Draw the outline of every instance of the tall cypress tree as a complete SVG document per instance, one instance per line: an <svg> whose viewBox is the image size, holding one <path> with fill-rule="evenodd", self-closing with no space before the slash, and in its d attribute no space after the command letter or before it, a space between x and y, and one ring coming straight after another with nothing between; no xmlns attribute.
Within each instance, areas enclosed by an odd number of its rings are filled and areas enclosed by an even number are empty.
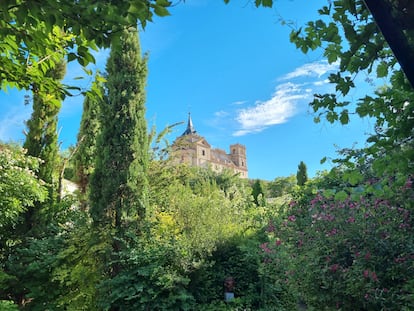
<svg viewBox="0 0 414 311"><path fill-rule="evenodd" d="M96 96L86 96L83 103L83 111L80 125L80 129L77 138L77 149L74 155L73 160L76 180L79 186L79 190L82 196L82 205L86 206L86 201L87 191L89 187L89 183L90 177L94 171L96 154L97 152L96 145L100 130L100 108L101 104L100 99ZM99 80L97 76L93 85L97 88L101 88Z"/></svg>
<svg viewBox="0 0 414 311"><path fill-rule="evenodd" d="M297 179L297 185L302 186L305 184L308 179L307 173L307 169L306 165L302 160L298 166L298 170L296 175Z"/></svg>
<svg viewBox="0 0 414 311"><path fill-rule="evenodd" d="M106 65L107 79L105 86L106 93L102 108L101 132L97 142L97 155L95 169L90 181L90 211L94 224L99 227L111 227L122 237L126 230L139 229L140 220L144 218L147 201L148 183L147 176L148 156L148 143L147 126L145 118L145 89L147 73L146 59L142 57L136 28L130 28L121 34L119 41L113 43L110 55ZM120 246L113 245L115 253Z"/></svg>
<svg viewBox="0 0 414 311"><path fill-rule="evenodd" d="M48 94L48 99L34 92L33 97L33 111L31 117L27 122L28 131L24 145L24 147L29 155L40 158L42 162L39 168L38 176L46 183L49 194L46 204L52 206L57 197L58 179L58 165L59 161L58 154L58 136L57 131L58 115L61 105L61 99L59 94ZM58 81L62 80L66 72L66 62L63 60L48 71L46 75ZM35 220L35 211L40 209L39 203L35 206L30 208L25 212L25 223L26 229L31 229L38 220Z"/></svg>
<svg viewBox="0 0 414 311"><path fill-rule="evenodd" d="M254 203L258 206L264 206L265 204L265 193L263 183L261 180L257 179L258 180L255 180L252 186L252 194L254 201ZM261 194L261 200L259 196L260 196Z"/></svg>

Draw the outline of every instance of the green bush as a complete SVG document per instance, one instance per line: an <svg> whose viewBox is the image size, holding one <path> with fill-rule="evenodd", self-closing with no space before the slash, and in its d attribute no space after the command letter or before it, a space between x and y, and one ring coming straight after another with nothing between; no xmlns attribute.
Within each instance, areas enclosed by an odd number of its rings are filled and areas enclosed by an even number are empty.
<svg viewBox="0 0 414 311"><path fill-rule="evenodd" d="M413 299L414 253L413 210L414 194L411 177L407 177L405 185L391 180L370 180L365 184L353 188L321 191L313 195L309 192L291 203L284 220L280 222L275 234L279 242L271 250L279 254L285 252L289 253L291 264L291 271L287 273L286 281L294 284L301 293L310 310L412 310L414 306Z"/></svg>
<svg viewBox="0 0 414 311"><path fill-rule="evenodd" d="M5 311L17 311L19 310L18 306L11 301L5 300L0 300L0 310Z"/></svg>

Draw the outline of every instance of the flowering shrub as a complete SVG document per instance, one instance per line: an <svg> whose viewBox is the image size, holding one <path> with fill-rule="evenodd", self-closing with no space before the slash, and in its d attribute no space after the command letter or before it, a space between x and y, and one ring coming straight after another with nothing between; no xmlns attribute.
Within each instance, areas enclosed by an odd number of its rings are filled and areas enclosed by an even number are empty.
<svg viewBox="0 0 414 311"><path fill-rule="evenodd" d="M28 206L33 206L35 201L44 201L46 197L47 192L44 186L44 182L37 178L36 173L39 167L40 159L26 155L26 150L18 146L4 144L0 142L0 228L1 236L9 234L10 228L6 228L7 226L14 225L18 220L19 215L26 210ZM7 231L3 234L2 230Z"/></svg>
<svg viewBox="0 0 414 311"><path fill-rule="evenodd" d="M273 242L262 244L260 248L264 254L272 254L272 260L284 255L289 257L289 271L285 271L285 282L294 284L301 294L309 309L322 310L414 310L414 264L413 204L414 196L411 177L404 184L398 186L390 182L385 183L371 182L355 190L350 188L339 191L319 191L315 193L305 191L287 206L286 214L277 225L271 224ZM280 268L276 265L277 269L276 273L280 275ZM364 191L375 188L379 191Z"/></svg>

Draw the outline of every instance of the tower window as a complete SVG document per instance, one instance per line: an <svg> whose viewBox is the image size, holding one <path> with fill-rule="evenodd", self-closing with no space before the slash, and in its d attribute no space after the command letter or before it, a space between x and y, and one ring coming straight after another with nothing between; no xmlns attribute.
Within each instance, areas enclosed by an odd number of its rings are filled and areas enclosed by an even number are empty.
<svg viewBox="0 0 414 311"><path fill-rule="evenodd" d="M205 156L205 150L202 150L202 155Z"/></svg>

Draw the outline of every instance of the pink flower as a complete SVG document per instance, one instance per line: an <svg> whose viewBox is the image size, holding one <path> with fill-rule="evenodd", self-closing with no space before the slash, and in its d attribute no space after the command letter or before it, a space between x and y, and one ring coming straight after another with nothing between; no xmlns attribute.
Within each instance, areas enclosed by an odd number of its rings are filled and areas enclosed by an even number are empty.
<svg viewBox="0 0 414 311"><path fill-rule="evenodd" d="M270 253L271 251L268 247L268 242L261 244L260 247L262 250L263 251L266 253Z"/></svg>
<svg viewBox="0 0 414 311"><path fill-rule="evenodd" d="M275 231L275 227L271 221L270 220L267 230L267 232L274 232Z"/></svg>
<svg viewBox="0 0 414 311"><path fill-rule="evenodd" d="M352 209L353 209L357 207L357 204L353 202L350 202L349 204L349 208Z"/></svg>
<svg viewBox="0 0 414 311"><path fill-rule="evenodd" d="M280 246L282 243L283 242L279 239L278 238L275 242L276 246Z"/></svg>
<svg viewBox="0 0 414 311"><path fill-rule="evenodd" d="M365 254L365 259L368 260L371 258L371 255L369 251Z"/></svg>
<svg viewBox="0 0 414 311"><path fill-rule="evenodd" d="M335 228L333 228L333 229L329 231L326 235L328 236L332 236L337 234L338 232L339 231Z"/></svg>
<svg viewBox="0 0 414 311"><path fill-rule="evenodd" d="M353 217L349 217L347 221L349 223L354 223L355 222L355 218Z"/></svg>
<svg viewBox="0 0 414 311"><path fill-rule="evenodd" d="M363 273L364 278L368 278L369 276L369 270L364 270Z"/></svg>
<svg viewBox="0 0 414 311"><path fill-rule="evenodd" d="M288 221L294 222L296 219L295 215L292 215L288 216Z"/></svg>
<svg viewBox="0 0 414 311"><path fill-rule="evenodd" d="M329 269L330 269L331 272L336 272L339 268L339 264L333 264L335 265L331 265Z"/></svg>
<svg viewBox="0 0 414 311"><path fill-rule="evenodd" d="M372 272L371 275L371 279L376 282L378 281L378 278L375 272Z"/></svg>
<svg viewBox="0 0 414 311"><path fill-rule="evenodd" d="M405 184L403 188L405 190L410 189L412 186L413 182L411 178L408 178L408 179Z"/></svg>

